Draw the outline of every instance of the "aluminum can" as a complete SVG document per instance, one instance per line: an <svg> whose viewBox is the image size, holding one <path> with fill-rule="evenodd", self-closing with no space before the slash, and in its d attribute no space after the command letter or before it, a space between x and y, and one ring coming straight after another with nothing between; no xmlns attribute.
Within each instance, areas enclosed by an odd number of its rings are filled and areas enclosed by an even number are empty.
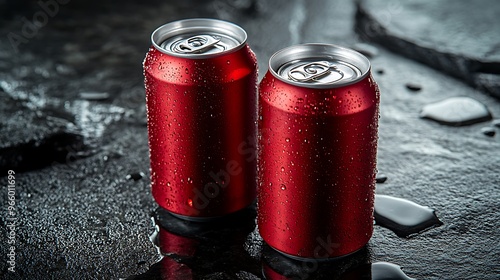
<svg viewBox="0 0 500 280"><path fill-rule="evenodd" d="M182 218L201 221L235 212L250 205L256 199L256 162L257 98L257 64L255 55L247 44L247 33L240 27L228 22L212 19L187 19L166 24L154 31L151 38L152 45L144 61L144 69L149 142L150 153L152 194L159 206Z"/></svg>
<svg viewBox="0 0 500 280"><path fill-rule="evenodd" d="M324 259L342 256L355 252L368 243L373 231L373 215L379 109L379 88L371 76L370 63L366 57L355 51L330 44L304 44L286 48L277 52L270 58L269 69L259 86L259 156L258 225L261 236L271 247L291 257L299 259Z"/></svg>

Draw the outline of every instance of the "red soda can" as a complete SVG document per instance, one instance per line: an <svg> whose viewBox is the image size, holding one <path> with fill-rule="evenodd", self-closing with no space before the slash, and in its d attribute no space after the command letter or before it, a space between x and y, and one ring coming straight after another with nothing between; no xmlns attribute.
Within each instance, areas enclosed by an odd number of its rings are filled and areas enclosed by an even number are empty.
<svg viewBox="0 0 500 280"><path fill-rule="evenodd" d="M369 60L361 54L349 49L327 44L306 44L289 47L277 52L270 58L269 69L259 86L259 156L258 225L261 236L271 247L288 256L299 259L322 259L342 256L355 252L368 243L373 231L373 218L379 107L379 89L371 75Z"/></svg>
<svg viewBox="0 0 500 280"><path fill-rule="evenodd" d="M188 19L169 23L158 28L152 35L152 45L144 61L144 69L150 155L152 194L159 206L182 218L194 220L203 220L228 214L244 208L251 204L256 198L256 172L257 70L256 57L246 42L247 34L241 27L225 21L210 19Z"/></svg>

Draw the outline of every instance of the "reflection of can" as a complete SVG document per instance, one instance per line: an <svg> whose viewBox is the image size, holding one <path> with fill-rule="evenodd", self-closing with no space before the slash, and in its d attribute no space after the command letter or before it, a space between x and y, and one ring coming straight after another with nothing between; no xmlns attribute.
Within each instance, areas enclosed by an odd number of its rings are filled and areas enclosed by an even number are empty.
<svg viewBox="0 0 500 280"><path fill-rule="evenodd" d="M313 259L308 259L298 260L289 258L264 245L262 251L262 271L265 279L271 280L300 279L371 279L369 262L370 256L368 246L366 246L354 253L346 257L340 258L325 262L320 261Z"/></svg>
<svg viewBox="0 0 500 280"><path fill-rule="evenodd" d="M253 274L258 273L258 266L253 268L251 258L245 250L248 235L255 229L255 207L251 206L231 215L227 215L210 223L200 223L177 218L161 207L154 212L155 233L151 237L152 242L156 245L163 258L157 266L157 277L151 277L143 279L198 279L200 275L213 275L217 273L231 275L239 271L246 271Z"/></svg>
<svg viewBox="0 0 500 280"><path fill-rule="evenodd" d="M362 248L372 236L378 119L379 90L370 73L370 64L367 58L355 51L332 45L316 44L308 44L289 47L278 52L271 57L268 72L260 84L259 115L259 206L258 223L260 234L270 246L287 255L300 258L328 258L346 255Z"/></svg>
<svg viewBox="0 0 500 280"><path fill-rule="evenodd" d="M224 21L209 19L189 19L170 23L162 26L152 33L152 45L144 62L151 168L152 193L158 204L172 213L184 218L195 219L221 216L243 209L255 200L255 187L256 165L255 155L256 143L257 89L257 65L255 56L246 43L247 36L244 30L238 26Z"/></svg>

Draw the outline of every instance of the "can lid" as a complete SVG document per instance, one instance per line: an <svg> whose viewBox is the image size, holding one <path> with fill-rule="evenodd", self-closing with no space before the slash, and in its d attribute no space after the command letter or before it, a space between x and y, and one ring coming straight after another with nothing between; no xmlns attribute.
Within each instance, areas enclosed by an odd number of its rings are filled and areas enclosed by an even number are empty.
<svg viewBox="0 0 500 280"><path fill-rule="evenodd" d="M239 49L246 43L247 35L245 31L241 27L225 21L213 19L202 19L189 19L177 21L165 24L154 31L151 37L153 46L160 51L167 54L181 57L197 59L208 58L231 52Z"/></svg>
<svg viewBox="0 0 500 280"><path fill-rule="evenodd" d="M310 88L335 88L355 83L368 75L370 68L370 63L368 59L360 53L353 50L330 44L305 44L288 47L277 52L271 57L269 64L269 68L272 74L277 78L287 83Z"/></svg>

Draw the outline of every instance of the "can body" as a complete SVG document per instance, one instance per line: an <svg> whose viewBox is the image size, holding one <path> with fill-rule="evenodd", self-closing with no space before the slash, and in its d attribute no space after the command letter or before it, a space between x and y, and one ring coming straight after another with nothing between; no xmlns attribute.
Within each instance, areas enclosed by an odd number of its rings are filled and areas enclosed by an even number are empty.
<svg viewBox="0 0 500 280"><path fill-rule="evenodd" d="M165 25L156 30L152 35L153 44L144 61L144 68L150 154L152 194L158 204L163 208L178 216L190 219L202 219L221 216L243 209L254 201L256 196L256 150L257 84L257 65L255 55L246 43L246 33L240 28L232 24L217 20L195 19L176 22ZM214 41L210 34L215 34L216 30L229 30L235 33L239 32L240 37L224 45L216 44L205 49L200 49L205 36ZM162 43L177 35L179 43L171 40L169 47ZM216 39L225 38L231 35L217 34ZM198 37L197 32L203 35Z"/></svg>
<svg viewBox="0 0 500 280"><path fill-rule="evenodd" d="M258 223L261 236L271 247L291 257L324 259L346 255L361 249L370 239L373 229L373 211L375 180L378 121L379 89L371 76L369 62L360 53L330 45L317 45L311 44L291 47L275 54L270 60L270 67L259 87L259 164ZM328 81L328 75L317 76L327 82L318 82L314 76L310 82L301 78L320 73L323 62L311 63L308 57L315 59L329 59L338 56L339 67L333 66L328 71L334 82ZM302 55L305 60L303 64L287 70L293 76L295 72L305 70L297 79L290 81L280 75L278 68L289 61L300 60ZM354 56L352 74L350 68L343 70L345 57Z"/></svg>

